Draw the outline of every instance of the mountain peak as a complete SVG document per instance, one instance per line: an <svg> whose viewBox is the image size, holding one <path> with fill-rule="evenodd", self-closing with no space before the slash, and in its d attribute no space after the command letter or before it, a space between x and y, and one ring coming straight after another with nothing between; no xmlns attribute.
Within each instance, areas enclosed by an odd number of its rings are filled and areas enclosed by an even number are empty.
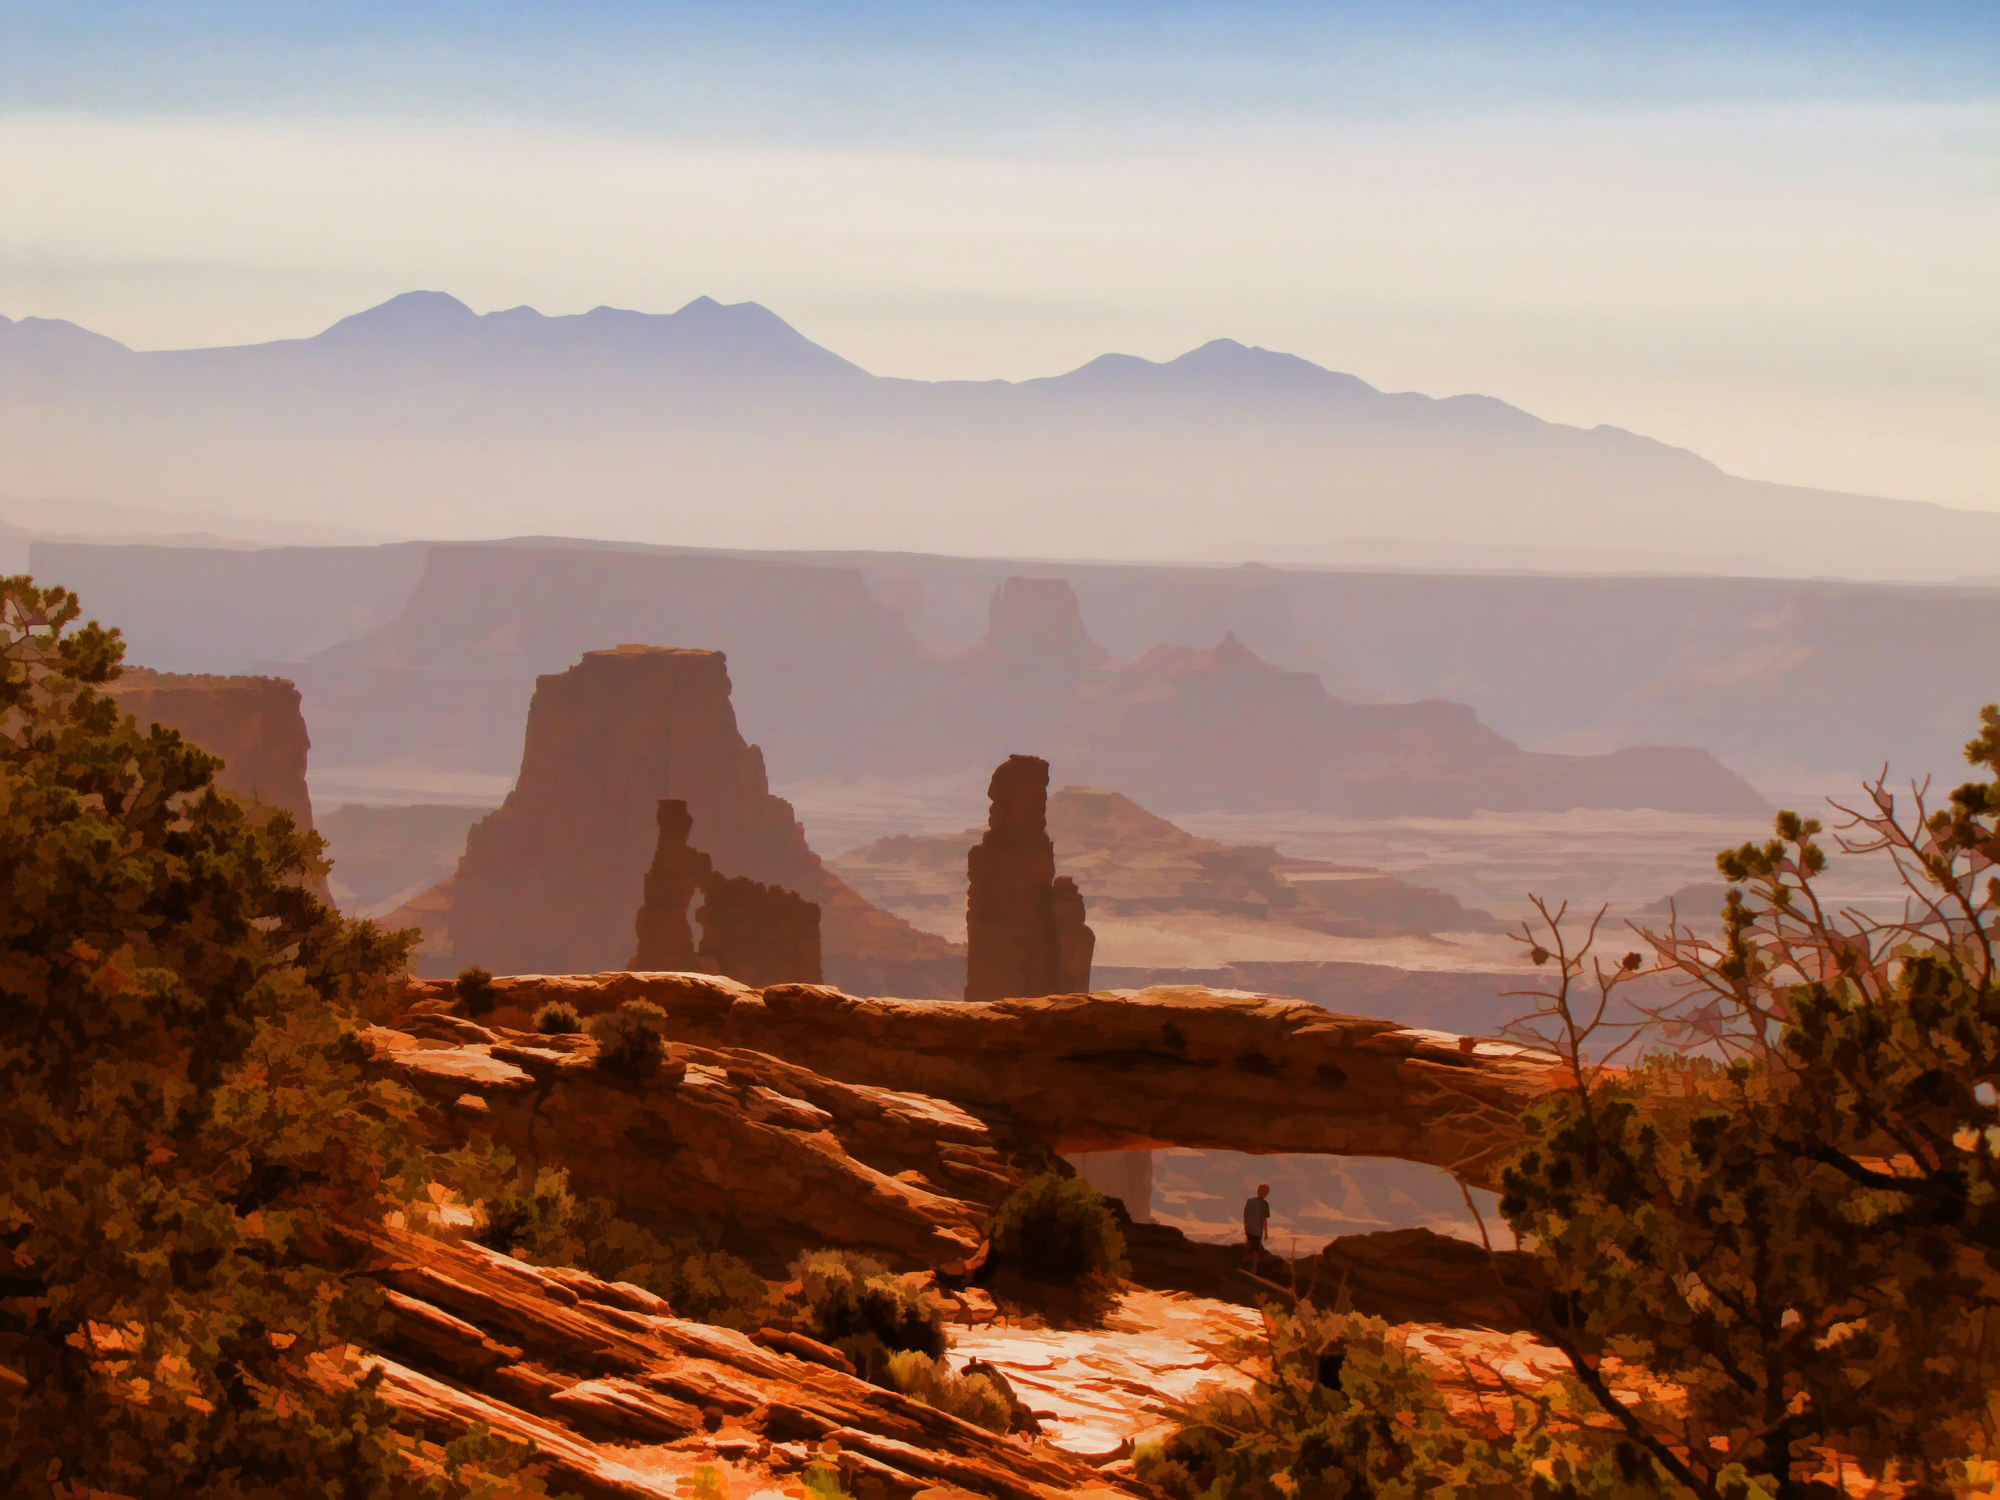
<svg viewBox="0 0 2000 1500"><path fill-rule="evenodd" d="M1250 345L1227 337L1214 339L1169 361L1154 361L1127 354L1112 353L1101 356L1053 380L1107 387L1199 387L1220 384L1246 389L1334 389L1353 394L1376 394L1375 388L1354 375L1332 371L1301 357Z"/></svg>
<svg viewBox="0 0 2000 1500"><path fill-rule="evenodd" d="M476 324L478 317L467 305L445 292L418 290L397 295L378 305L339 320L318 337L339 339L420 336L447 330L462 331Z"/></svg>

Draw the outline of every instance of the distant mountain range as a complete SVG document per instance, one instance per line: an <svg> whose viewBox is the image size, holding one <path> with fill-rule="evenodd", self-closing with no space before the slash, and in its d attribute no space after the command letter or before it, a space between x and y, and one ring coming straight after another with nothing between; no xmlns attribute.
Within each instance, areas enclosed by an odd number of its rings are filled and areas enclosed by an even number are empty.
<svg viewBox="0 0 2000 1500"><path fill-rule="evenodd" d="M1698 456L1616 428L1553 425L1489 397L1392 394L1290 355L1218 339L1164 364L1110 353L1062 376L1018 382L925 382L877 377L812 342L762 306L698 300L667 316L610 309L552 318L525 307L480 316L444 293L413 291L307 338L231 348L139 352L64 321L0 319L0 495L244 516L243 535L278 520L416 536L587 534L704 546L922 550L969 555L1675 571L1924 578L2000 573L2000 515L1732 478Z"/></svg>

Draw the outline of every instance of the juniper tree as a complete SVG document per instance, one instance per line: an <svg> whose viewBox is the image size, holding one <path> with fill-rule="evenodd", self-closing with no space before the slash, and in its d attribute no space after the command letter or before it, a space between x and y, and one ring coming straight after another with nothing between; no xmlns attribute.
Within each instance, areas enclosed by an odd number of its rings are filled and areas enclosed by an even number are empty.
<svg viewBox="0 0 2000 1500"><path fill-rule="evenodd" d="M1994 1161L1994 1079L2000 1071L2000 997L1995 994L1995 927L2000 908L2000 712L1989 706L1966 757L1984 773L1933 808L1923 787L1901 800L1878 780L1837 835L1841 850L1892 860L1909 895L1898 918L1835 909L1821 888L1828 861L1819 822L1781 813L1770 841L1724 851L1717 866L1732 883L1715 940L1677 924L1644 936L1654 953L1598 966L1589 939L1570 952L1556 912L1528 936L1537 962L1556 965L1541 1032L1563 1058L1559 1089L1529 1115L1530 1142L1505 1174L1502 1214L1539 1255L1551 1287L1536 1316L1603 1410L1650 1459L1662 1489L1706 1497L1810 1495L1831 1467L1898 1476L1920 1496L1946 1493L1957 1462L1991 1444L1989 1405L2000 1381L2000 1180ZM1654 1058L1624 1073L1587 1054L1605 997L1644 971L1679 978L1683 995L1651 1013L1702 1055ZM1607 1356L1642 1366L1677 1389L1633 1405L1614 1398L1605 1375Z"/></svg>
<svg viewBox="0 0 2000 1500"><path fill-rule="evenodd" d="M341 918L307 887L324 866L318 841L284 814L254 814L215 788L217 760L163 727L141 730L106 693L124 652L118 632L83 623L73 594L19 577L0 580L0 1490L8 1494L273 1495L389 1493L403 1485L404 1461L369 1388L338 1368L337 1350L368 1322L368 1295L327 1252L329 1226L376 1217L418 1184L422 1160L402 1143L399 1096L365 1079L353 1015L403 965L408 941Z"/></svg>

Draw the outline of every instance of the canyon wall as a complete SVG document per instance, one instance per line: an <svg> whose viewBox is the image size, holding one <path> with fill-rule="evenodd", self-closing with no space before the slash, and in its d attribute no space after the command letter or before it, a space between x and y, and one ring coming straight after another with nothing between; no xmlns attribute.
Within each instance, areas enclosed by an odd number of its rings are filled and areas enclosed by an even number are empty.
<svg viewBox="0 0 2000 1500"><path fill-rule="evenodd" d="M1536 748L1594 752L1630 745L1698 745L1752 778L1870 774L1887 761L1896 774L1955 775L1977 703L1964 686L1984 672L1982 646L2000 627L2000 592L1989 578L1956 586L1758 578L1247 566L1234 568L1041 562L912 554L707 552L572 541L230 551L35 542L31 571L79 590L90 613L124 628L135 658L178 670L274 670L300 683L321 765L403 759L449 768L511 773L514 742L537 673L562 669L587 648L621 640L683 641L726 650L737 678L737 712L779 781L936 759L936 747L913 740L908 711L945 682L927 663L966 652L991 626L993 593L1012 577L1071 585L1089 636L1122 660L1158 644L1206 648L1231 631L1258 657L1319 676L1335 696L1364 704L1454 699L1507 739ZM1010 746L988 733L968 763L990 767ZM1037 733L1011 744L1052 745Z"/></svg>

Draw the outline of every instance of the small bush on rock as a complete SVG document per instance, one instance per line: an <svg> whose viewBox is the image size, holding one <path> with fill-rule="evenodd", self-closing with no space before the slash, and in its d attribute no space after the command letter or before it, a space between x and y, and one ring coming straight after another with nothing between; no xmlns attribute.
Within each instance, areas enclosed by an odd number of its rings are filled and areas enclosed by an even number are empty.
<svg viewBox="0 0 2000 1500"><path fill-rule="evenodd" d="M942 1306L936 1299L911 1287L876 1261L852 1252L831 1249L807 1253L791 1266L798 1305L797 1320L806 1334L847 1354L863 1377L876 1384L889 1385L889 1359L898 1352L914 1352L933 1359L941 1358L947 1347Z"/></svg>
<svg viewBox="0 0 2000 1500"><path fill-rule="evenodd" d="M755 1330L771 1318L771 1288L747 1263L688 1234L664 1238L621 1217L616 1204L607 1198L575 1196L564 1169L518 1170L510 1152L482 1144L463 1148L441 1159L442 1177L481 1208L481 1224L475 1236L482 1243L532 1263L582 1269L605 1280L631 1282L665 1299L679 1317L739 1330Z"/></svg>
<svg viewBox="0 0 2000 1500"><path fill-rule="evenodd" d="M643 1082L658 1071L663 1054L662 1033L666 1023L665 1011L648 1001L631 1000L623 1003L617 1010L594 1017L588 1025L589 1034L598 1046L597 1065L632 1084Z"/></svg>
<svg viewBox="0 0 2000 1500"><path fill-rule="evenodd" d="M1104 1196L1081 1179L1048 1173L1032 1179L1008 1197L995 1212L989 1231L994 1257L1014 1265L1031 1281L1074 1287L1090 1279L1120 1276L1126 1271L1124 1236Z"/></svg>
<svg viewBox="0 0 2000 1500"><path fill-rule="evenodd" d="M580 1017L574 1006L562 1001L554 1001L541 1006L533 1015L533 1026L538 1033L552 1035L572 1034L585 1030Z"/></svg>
<svg viewBox="0 0 2000 1500"><path fill-rule="evenodd" d="M1208 1500L1212 1497L1434 1495L1531 1497L1535 1500L1637 1500L1663 1491L1625 1478L1615 1435L1551 1423L1552 1402L1545 1393L1517 1394L1505 1424L1483 1408L1475 1430L1451 1412L1422 1359L1403 1349L1380 1320L1319 1312L1308 1301L1288 1315L1266 1308L1266 1336L1227 1359L1246 1380L1232 1387L1209 1385L1174 1407L1178 1428L1163 1441L1140 1444L1132 1458L1138 1478L1176 1500Z"/></svg>
<svg viewBox="0 0 2000 1500"><path fill-rule="evenodd" d="M933 1358L915 1351L899 1351L888 1355L884 1385L905 1395L995 1433L1005 1435L1011 1428L1010 1404L992 1381L982 1375L954 1373L944 1358Z"/></svg>
<svg viewBox="0 0 2000 1500"><path fill-rule="evenodd" d="M493 975L481 967L472 966L461 971L454 982L454 992L459 1007L466 1016L476 1019L490 1012L498 1002L498 993L493 986Z"/></svg>

